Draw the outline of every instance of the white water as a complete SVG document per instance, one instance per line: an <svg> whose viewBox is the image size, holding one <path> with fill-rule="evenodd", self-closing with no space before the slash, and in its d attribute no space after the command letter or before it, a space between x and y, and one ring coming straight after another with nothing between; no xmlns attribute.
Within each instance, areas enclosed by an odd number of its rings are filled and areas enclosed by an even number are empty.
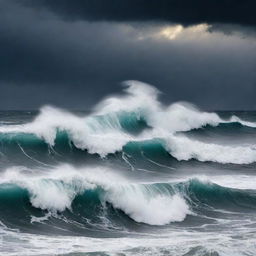
<svg viewBox="0 0 256 256"><path fill-rule="evenodd" d="M145 188L137 185L127 187L116 190L116 188L106 195L106 200L111 203L116 208L121 209L128 215L137 222L141 222L146 223L152 225L163 225L168 224L171 222L180 222L184 220L187 214L191 213L188 206L183 198L179 195L162 194L160 193L156 194L155 191L150 191L148 187Z"/></svg>
<svg viewBox="0 0 256 256"><path fill-rule="evenodd" d="M256 161L256 150L255 146L228 146L202 142L190 139L184 136L169 136L169 138L165 140L166 149L170 152L170 154L179 160L185 160L196 159L203 162L208 161L216 162L224 164L230 163L237 164L250 164Z"/></svg>
<svg viewBox="0 0 256 256"><path fill-rule="evenodd" d="M90 253L94 252L94 255L99 255L106 252L108 255L117 256L121 253L128 256L132 255L152 256L156 255L163 256L168 252L169 255L173 255L182 256L191 251L195 253L187 255L212 255L231 256L254 255L255 249L255 238L256 240L255 232L248 235L245 230L238 229L237 232L243 239L238 240L233 238L234 236L233 232L228 230L213 234L210 232L180 231L178 230L163 234L144 234L148 237L120 238L97 238L81 237L59 236L52 237L40 235L35 235L23 233L17 233L1 227L0 232L2 239L2 246L1 251L6 255L20 255L24 256L33 255L65 255L69 253L80 254ZM219 254L213 253L217 251Z"/></svg>
<svg viewBox="0 0 256 256"><path fill-rule="evenodd" d="M223 120L215 113L211 113L199 111L196 107L186 103L175 103L165 107L158 99L159 92L152 86L136 81L130 81L126 83L125 95L113 96L105 99L96 106L92 115L84 117L80 117L61 109L48 106L42 108L39 114L31 124L0 126L0 133L31 133L45 140L49 145L53 146L55 142L57 131L64 131L68 133L70 139L76 147L85 150L92 154L96 153L103 157L121 150L130 141L139 141L148 140L156 138L162 138L167 149L173 156L179 160L187 160L194 158L200 161L210 161L222 163L247 164L252 163L256 161L256 145L245 146L219 145L199 142L185 137L175 135L176 132L187 131L209 125L216 126L222 123L237 122L249 127L256 127L256 123L241 120L240 118L233 116L228 120ZM137 119L143 118L152 129L148 130L137 136L129 134L122 129L117 114L123 111L136 113Z"/></svg>

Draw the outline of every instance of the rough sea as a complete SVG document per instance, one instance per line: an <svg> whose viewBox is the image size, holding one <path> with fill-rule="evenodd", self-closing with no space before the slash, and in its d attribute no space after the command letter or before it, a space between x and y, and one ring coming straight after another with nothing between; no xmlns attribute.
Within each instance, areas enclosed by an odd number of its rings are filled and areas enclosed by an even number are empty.
<svg viewBox="0 0 256 256"><path fill-rule="evenodd" d="M135 81L128 81L122 94L111 96L101 101L89 112L73 112L50 106L44 106L38 111L0 111L0 255L105 255L127 255L228 256L256 256L256 111L238 111L206 112L188 103L180 102L167 105L160 102L159 93L154 87Z"/></svg>

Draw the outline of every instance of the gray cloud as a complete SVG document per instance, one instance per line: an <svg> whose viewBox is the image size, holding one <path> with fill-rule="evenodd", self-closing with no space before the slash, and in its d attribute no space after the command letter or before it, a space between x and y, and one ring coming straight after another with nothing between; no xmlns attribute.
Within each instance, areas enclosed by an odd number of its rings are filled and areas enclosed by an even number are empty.
<svg viewBox="0 0 256 256"><path fill-rule="evenodd" d="M69 20L109 21L142 21L169 21L188 25L202 23L230 23L256 26L256 18L255 14L256 4L254 0L232 0L234 1L226 0L217 1L215 0L192 0L122 0L107 0L78 0L74 1L66 0L39 0L35 1L31 0L23 0L24 3L38 8L43 7L50 9L62 17Z"/></svg>
<svg viewBox="0 0 256 256"><path fill-rule="evenodd" d="M256 44L254 38L245 38L235 35L225 35L216 31L210 32L193 28L184 28L174 40L170 40L161 31L171 25L166 23L156 23L132 22L128 23L108 22L71 21L61 19L52 12L42 9L36 9L11 2L1 2L4 7L0 14L0 86L1 90L0 99L0 109L37 108L41 105L48 103L76 109L86 109L107 94L120 91L119 83L124 80L131 79L140 80L153 84L165 93L163 97L167 102L181 100L191 101L205 108L216 109L255 109L256 81L255 67L256 63Z"/></svg>

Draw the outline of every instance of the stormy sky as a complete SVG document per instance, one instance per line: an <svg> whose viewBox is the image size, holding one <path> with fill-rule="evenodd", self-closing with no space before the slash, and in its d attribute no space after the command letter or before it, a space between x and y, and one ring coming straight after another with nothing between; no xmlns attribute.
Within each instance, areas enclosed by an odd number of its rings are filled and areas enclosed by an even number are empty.
<svg viewBox="0 0 256 256"><path fill-rule="evenodd" d="M165 102L189 101L204 109L215 110L256 110L256 1L250 0L113 0L0 0L0 109L36 109L45 104L50 104L71 109L86 110L106 95L121 92L120 83L125 80L139 80L153 85L163 92L162 97Z"/></svg>

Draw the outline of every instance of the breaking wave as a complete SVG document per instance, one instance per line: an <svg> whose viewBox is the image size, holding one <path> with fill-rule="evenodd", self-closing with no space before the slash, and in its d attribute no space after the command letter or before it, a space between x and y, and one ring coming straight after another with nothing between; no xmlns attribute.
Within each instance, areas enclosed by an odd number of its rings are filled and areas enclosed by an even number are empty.
<svg viewBox="0 0 256 256"><path fill-rule="evenodd" d="M135 221L152 225L164 225L171 222L182 221L185 219L186 215L190 213L189 207L183 197L170 185L152 184L141 184L131 183L107 169L92 168L76 170L70 166L62 166L52 170L46 175L39 176L31 177L31 173L27 174L22 168L13 168L6 171L1 179L0 192L0 197L2 201L6 200L7 196L10 201L10 197L16 198L22 195L29 198L30 203L33 207L55 213L70 210L77 207L89 198L93 202L88 202L88 205L83 205L84 209L91 207L97 209L96 205L99 204L102 208L107 203L111 204L114 208L122 211ZM93 212L92 214L99 214L99 212Z"/></svg>
<svg viewBox="0 0 256 256"><path fill-rule="evenodd" d="M20 167L16 167L6 170L1 177L0 191L1 219L5 219L5 223L11 223L13 214L16 214L14 220L20 220L21 223L25 221L48 220L41 216L58 216L58 214L66 214L67 218L82 222L86 219L86 225L95 218L102 218L102 213L112 223L123 214L127 216L132 220L138 223L143 223L151 225L165 225L174 222L180 222L185 220L189 216L204 216L209 209L219 209L237 211L242 211L251 209L255 212L256 198L256 194L255 190L243 190L221 186L209 181L204 181L200 179L191 179L178 182L162 183L140 183L129 180L108 169L96 168L86 168L76 169L68 165L63 165L51 170L45 171L33 171ZM35 214L42 217L34 217Z"/></svg>
<svg viewBox="0 0 256 256"><path fill-rule="evenodd" d="M22 147L27 144L37 147L42 147L46 150L53 149L56 145L57 141L64 140L67 147L73 146L80 150L85 150L90 154L97 154L102 157L122 151L131 143L140 144L144 144L148 141L155 141L176 159L186 161L191 159L195 159L199 161L209 161L221 163L246 164L252 163L256 161L256 148L254 144L238 145L224 145L205 141L203 142L186 136L186 132L204 127L217 127L220 125L233 125L235 124L252 129L256 128L256 123L243 120L236 116L232 116L227 119L222 119L218 114L214 113L203 112L190 104L186 103L176 103L169 106L162 105L158 99L159 92L153 87L143 83L134 81L126 82L125 96L113 96L104 100L98 104L90 115L85 116L81 116L50 106L46 106L41 109L39 114L32 122L18 125L4 125L0 126L0 139L2 146L2 153L4 153L7 147Z"/></svg>

